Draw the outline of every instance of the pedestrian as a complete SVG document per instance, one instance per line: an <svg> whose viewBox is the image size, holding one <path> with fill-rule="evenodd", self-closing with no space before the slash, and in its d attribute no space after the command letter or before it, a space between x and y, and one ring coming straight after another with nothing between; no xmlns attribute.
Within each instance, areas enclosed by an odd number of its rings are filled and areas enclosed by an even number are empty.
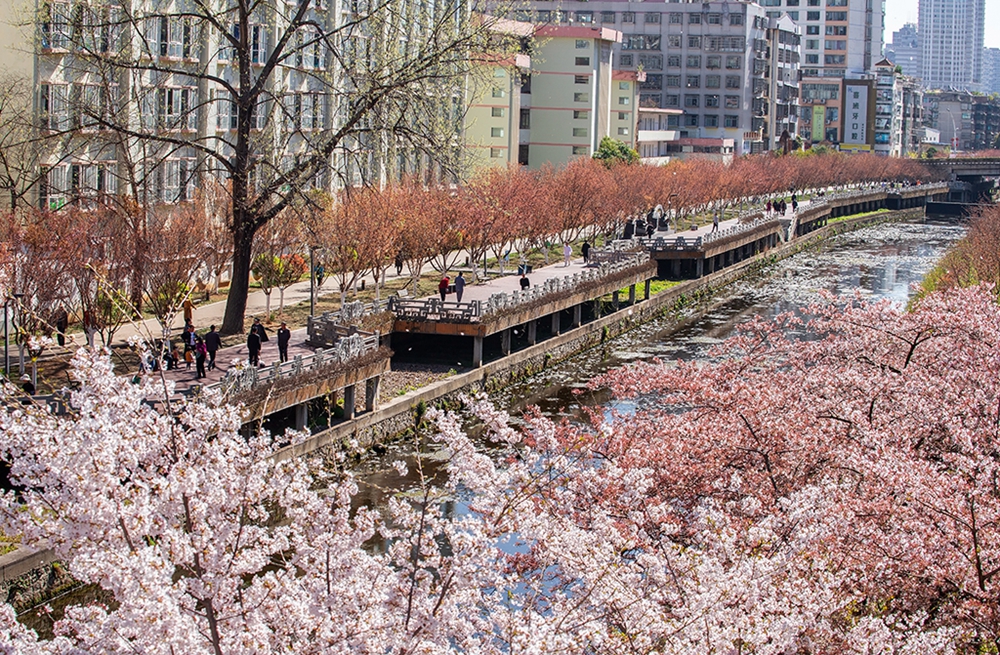
<svg viewBox="0 0 1000 655"><path fill-rule="evenodd" d="M61 304L55 319L55 325L57 333L56 338L59 346L65 346L66 332L68 328L68 312Z"/></svg>
<svg viewBox="0 0 1000 655"><path fill-rule="evenodd" d="M214 325L210 325L210 330L204 337L207 351L209 356L208 369L213 371L216 367L216 355L221 346L221 338Z"/></svg>
<svg viewBox="0 0 1000 655"><path fill-rule="evenodd" d="M24 374L26 375L22 375L20 379L22 383L21 387L25 394L30 396L34 396L36 392L36 388L31 379L30 375Z"/></svg>
<svg viewBox="0 0 1000 655"><path fill-rule="evenodd" d="M522 291L527 290L530 286L530 282L526 275L526 273L522 273L522 275L519 281L520 287Z"/></svg>
<svg viewBox="0 0 1000 655"><path fill-rule="evenodd" d="M208 353L206 345L202 337L198 336L196 340L195 350L196 370L196 375L197 379L201 379L207 377L205 366Z"/></svg>
<svg viewBox="0 0 1000 655"><path fill-rule="evenodd" d="M780 213L783 217L785 215L787 210L787 206L786 202L783 198L780 203Z"/></svg>
<svg viewBox="0 0 1000 655"><path fill-rule="evenodd" d="M589 263L589 255L591 247L588 241L585 241L581 248L583 260L585 264Z"/></svg>
<svg viewBox="0 0 1000 655"><path fill-rule="evenodd" d="M768 200L766 204L766 214L769 215L772 213L772 204L771 200Z"/></svg>
<svg viewBox="0 0 1000 655"><path fill-rule="evenodd" d="M184 358L187 365L186 368L190 369L193 358L193 353L196 342L197 334L196 336L194 325L189 322L186 326L183 336L184 352Z"/></svg>
<svg viewBox="0 0 1000 655"><path fill-rule="evenodd" d="M565 243L563 248L564 262L564 266L568 267L570 264L572 256L572 248L569 243Z"/></svg>
<svg viewBox="0 0 1000 655"><path fill-rule="evenodd" d="M279 354L279 362L288 362L288 347L290 339L290 331L287 327L286 323L282 322L277 332L277 339Z"/></svg>
<svg viewBox="0 0 1000 655"><path fill-rule="evenodd" d="M184 300L183 305L183 311L184 315L185 325L189 325L193 324L193 311L195 306L190 297L189 297Z"/></svg>
<svg viewBox="0 0 1000 655"><path fill-rule="evenodd" d="M456 278L454 283L457 302L461 303L466 283L463 272L459 272L458 276Z"/></svg>
<svg viewBox="0 0 1000 655"><path fill-rule="evenodd" d="M797 213L797 210L798 204L794 197L794 195L792 201L792 206L793 214Z"/></svg>
<svg viewBox="0 0 1000 655"><path fill-rule="evenodd" d="M260 366L260 361L259 356L262 345L259 333L252 327L248 334L247 340L248 356L248 361L251 366Z"/></svg>
<svg viewBox="0 0 1000 655"><path fill-rule="evenodd" d="M719 225L719 218L717 213L713 213L713 221L711 233L713 233L717 232Z"/></svg>
<svg viewBox="0 0 1000 655"><path fill-rule="evenodd" d="M317 287L321 287L323 283L325 274L325 268L321 262L315 268L316 283Z"/></svg>
<svg viewBox="0 0 1000 655"><path fill-rule="evenodd" d="M444 275L439 283L439 292L442 302L446 301L446 297L450 283L450 278L446 275Z"/></svg>
<svg viewBox="0 0 1000 655"><path fill-rule="evenodd" d="M259 318L255 318L251 329L251 333L256 334L259 344L257 348L256 364L261 365L259 359L259 355L262 348L263 344L269 340L266 330Z"/></svg>
<svg viewBox="0 0 1000 655"><path fill-rule="evenodd" d="M398 251L395 257L394 262L397 277L401 275L404 263L404 259L402 251Z"/></svg>

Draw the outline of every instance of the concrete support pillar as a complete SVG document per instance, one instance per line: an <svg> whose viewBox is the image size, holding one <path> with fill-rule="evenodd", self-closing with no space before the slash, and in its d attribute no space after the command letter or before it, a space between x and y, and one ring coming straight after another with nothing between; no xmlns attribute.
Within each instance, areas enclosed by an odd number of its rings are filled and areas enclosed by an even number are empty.
<svg viewBox="0 0 1000 655"><path fill-rule="evenodd" d="M560 314L558 311L551 314L551 331L553 336L561 334L560 321Z"/></svg>
<svg viewBox="0 0 1000 655"><path fill-rule="evenodd" d="M505 356L510 354L511 350L511 328L507 328L501 332L501 351Z"/></svg>
<svg viewBox="0 0 1000 655"><path fill-rule="evenodd" d="M671 277L675 279L679 279L681 272L681 261L676 259L671 261Z"/></svg>
<svg viewBox="0 0 1000 655"><path fill-rule="evenodd" d="M366 381L366 392L365 407L366 411L371 412L378 408L378 402L381 376L376 376Z"/></svg>
<svg viewBox="0 0 1000 655"><path fill-rule="evenodd" d="M529 345L535 345L537 342L537 320L530 320L527 325L527 337Z"/></svg>
<svg viewBox="0 0 1000 655"><path fill-rule="evenodd" d="M595 320L601 317L601 302L599 298L595 298L593 301L593 315Z"/></svg>
<svg viewBox="0 0 1000 655"><path fill-rule="evenodd" d="M350 420L355 417L356 389L355 385L350 385L344 388L344 420Z"/></svg>
<svg viewBox="0 0 1000 655"><path fill-rule="evenodd" d="M649 300L650 296L651 288L651 280L647 279L644 284L644 300Z"/></svg>
<svg viewBox="0 0 1000 655"><path fill-rule="evenodd" d="M573 308L573 320L572 327L579 327L582 323L582 304L576 304Z"/></svg>
<svg viewBox="0 0 1000 655"><path fill-rule="evenodd" d="M479 336L474 336L473 353L473 367L478 368L482 366L483 360L483 337Z"/></svg>
<svg viewBox="0 0 1000 655"><path fill-rule="evenodd" d="M700 258L696 260L696 279L703 277L704 273L704 262L705 264L704 258Z"/></svg>
<svg viewBox="0 0 1000 655"><path fill-rule="evenodd" d="M637 285L633 284L629 286L629 292L628 301L630 305L635 303L636 295L636 286Z"/></svg>
<svg viewBox="0 0 1000 655"><path fill-rule="evenodd" d="M302 431L306 429L308 424L308 403L301 403L303 404L296 405L294 409L294 429L298 431Z"/></svg>
<svg viewBox="0 0 1000 655"><path fill-rule="evenodd" d="M618 311L620 307L619 291L615 290L612 295L613 295L613 299L612 299L614 311Z"/></svg>

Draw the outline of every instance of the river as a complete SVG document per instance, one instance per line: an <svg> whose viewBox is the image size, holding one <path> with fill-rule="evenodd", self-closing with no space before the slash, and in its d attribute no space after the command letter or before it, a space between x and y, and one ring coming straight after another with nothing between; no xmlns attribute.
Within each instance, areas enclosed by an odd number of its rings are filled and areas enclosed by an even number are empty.
<svg viewBox="0 0 1000 655"><path fill-rule="evenodd" d="M583 407L629 412L633 401L615 401L607 390L587 390L589 379L628 362L658 358L668 361L704 359L709 348L732 334L740 324L756 316L768 318L786 312L797 312L819 299L823 290L839 294L858 293L869 300L890 299L903 305L913 294L913 285L919 283L951 245L966 233L962 226L929 218L925 223L880 224L834 237L813 248L778 262L753 279L743 279L725 288L706 308L692 308L687 316L664 318L647 323L598 348L587 351L493 395L492 400L516 417L524 407L535 405L552 419L582 420ZM439 453L430 452L417 459L413 443L394 444L384 456L365 463L359 503L381 507L387 495L418 487L417 467L422 465L424 475L433 478L441 474ZM409 474L402 478L388 464L400 458L408 463Z"/></svg>

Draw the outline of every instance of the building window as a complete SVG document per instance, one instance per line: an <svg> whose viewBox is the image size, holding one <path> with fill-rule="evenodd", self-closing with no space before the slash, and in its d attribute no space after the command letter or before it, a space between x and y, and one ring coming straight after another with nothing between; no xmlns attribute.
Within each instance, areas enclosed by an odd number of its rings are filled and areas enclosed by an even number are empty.
<svg viewBox="0 0 1000 655"><path fill-rule="evenodd" d="M683 14L674 12L669 14L669 18L668 20L669 24L682 24L682 20Z"/></svg>
<svg viewBox="0 0 1000 655"><path fill-rule="evenodd" d="M504 128L500 127L491 127L491 137L498 138L502 138L504 135Z"/></svg>
<svg viewBox="0 0 1000 655"><path fill-rule="evenodd" d="M635 23L635 17L634 12L622 12L622 23Z"/></svg>
<svg viewBox="0 0 1000 655"><path fill-rule="evenodd" d="M629 97L625 96L620 96L618 99L618 104L621 106L626 106L630 104L630 100Z"/></svg>
<svg viewBox="0 0 1000 655"><path fill-rule="evenodd" d="M688 14L688 24L701 24L701 14L699 13L693 12Z"/></svg>
<svg viewBox="0 0 1000 655"><path fill-rule="evenodd" d="M651 71L660 71L663 67L663 55L643 54L639 56L639 63L643 66L644 70Z"/></svg>
<svg viewBox="0 0 1000 655"><path fill-rule="evenodd" d="M718 115L704 115L704 127L718 127L719 123Z"/></svg>
<svg viewBox="0 0 1000 655"><path fill-rule="evenodd" d="M701 68L701 56L696 55L692 55L687 57L686 67L691 68Z"/></svg>
<svg viewBox="0 0 1000 655"><path fill-rule="evenodd" d="M846 50L846 40L840 40L828 39L824 41L824 50L841 51Z"/></svg>
<svg viewBox="0 0 1000 655"><path fill-rule="evenodd" d="M620 66L633 66L633 54L620 54Z"/></svg>
<svg viewBox="0 0 1000 655"><path fill-rule="evenodd" d="M740 106L740 100L739 96L727 95L725 98L725 107L728 109L738 109Z"/></svg>
<svg viewBox="0 0 1000 655"><path fill-rule="evenodd" d="M661 13L656 13L648 12L644 14L644 24L659 24L661 20Z"/></svg>
<svg viewBox="0 0 1000 655"><path fill-rule="evenodd" d="M726 115L724 118L724 127L731 128L735 128L739 126L738 116L732 115Z"/></svg>
<svg viewBox="0 0 1000 655"><path fill-rule="evenodd" d="M798 22L800 13L799 11L789 11L787 13L789 17L792 21Z"/></svg>
<svg viewBox="0 0 1000 655"><path fill-rule="evenodd" d="M805 54L806 64L812 64L819 65L819 54Z"/></svg>
<svg viewBox="0 0 1000 655"><path fill-rule="evenodd" d="M674 87L676 88L681 86L680 79L682 78L678 75L666 75L665 78L665 87Z"/></svg>
<svg viewBox="0 0 1000 655"><path fill-rule="evenodd" d="M617 111L618 119L621 120L628 120L629 118L629 112L619 111L618 113Z"/></svg>
<svg viewBox="0 0 1000 655"><path fill-rule="evenodd" d="M576 11L575 14L575 18L578 23L585 24L592 24L594 21L594 15L592 11Z"/></svg>
<svg viewBox="0 0 1000 655"><path fill-rule="evenodd" d="M629 133L629 128L625 127L621 127L617 128L617 134L620 136L627 136Z"/></svg>
<svg viewBox="0 0 1000 655"><path fill-rule="evenodd" d="M829 36L847 36L847 26L839 26L831 25L825 27L825 34ZM817 35L818 33L818 25L817 27Z"/></svg>
<svg viewBox="0 0 1000 655"><path fill-rule="evenodd" d="M706 67L709 69L720 69L722 60L721 56L708 56L706 62Z"/></svg>
<svg viewBox="0 0 1000 655"><path fill-rule="evenodd" d="M700 100L700 96L696 95L685 95L684 107L695 108L699 107Z"/></svg>
<svg viewBox="0 0 1000 655"><path fill-rule="evenodd" d="M717 75L706 75L706 88L720 88L721 82L721 76Z"/></svg>
<svg viewBox="0 0 1000 655"><path fill-rule="evenodd" d="M845 65L845 55L824 55L824 63L827 65Z"/></svg>
<svg viewBox="0 0 1000 655"><path fill-rule="evenodd" d="M505 92L503 88L497 87L492 88L492 98L502 98L505 96Z"/></svg>
<svg viewBox="0 0 1000 655"><path fill-rule="evenodd" d="M667 68L681 68L681 55L667 55Z"/></svg>
<svg viewBox="0 0 1000 655"><path fill-rule="evenodd" d="M710 108L718 108L720 105L720 95L705 95L705 107Z"/></svg>
<svg viewBox="0 0 1000 655"><path fill-rule="evenodd" d="M816 21L820 20L820 11L807 11L807 21Z"/></svg>
<svg viewBox="0 0 1000 655"><path fill-rule="evenodd" d="M653 74L651 73L646 75L646 79L638 84L641 90L660 90L663 84L662 75L660 74Z"/></svg>
<svg viewBox="0 0 1000 655"><path fill-rule="evenodd" d="M585 49L589 47L589 41L585 39L575 39L575 49Z"/></svg>
<svg viewBox="0 0 1000 655"><path fill-rule="evenodd" d="M629 90L630 86L630 82L626 81L620 81L619 84L619 90Z"/></svg>
<svg viewBox="0 0 1000 655"><path fill-rule="evenodd" d="M572 155L589 155L589 146L572 146Z"/></svg>
<svg viewBox="0 0 1000 655"><path fill-rule="evenodd" d="M682 39L681 35L668 35L668 47L672 49L674 48L678 49L682 47Z"/></svg>
<svg viewBox="0 0 1000 655"><path fill-rule="evenodd" d="M589 75L574 75L574 84L589 84L590 80Z"/></svg>
<svg viewBox="0 0 1000 655"><path fill-rule="evenodd" d="M739 76L731 75L726 75L725 87L728 89L736 89L741 88L741 79Z"/></svg>
<svg viewBox="0 0 1000 655"><path fill-rule="evenodd" d="M694 49L701 49L701 36L688 36L688 47Z"/></svg>
<svg viewBox="0 0 1000 655"><path fill-rule="evenodd" d="M826 21L847 21L847 11L826 11Z"/></svg>
<svg viewBox="0 0 1000 655"><path fill-rule="evenodd" d="M520 108L520 116L519 125L520 129L526 130L530 129L530 109L526 108Z"/></svg>
<svg viewBox="0 0 1000 655"><path fill-rule="evenodd" d="M580 93L574 93L573 100L574 98L574 102L589 102L589 94L582 92Z"/></svg>
<svg viewBox="0 0 1000 655"><path fill-rule="evenodd" d="M743 25L744 23L743 15L737 13L735 14L730 14L730 25L733 26Z"/></svg>
<svg viewBox="0 0 1000 655"><path fill-rule="evenodd" d="M707 24L720 25L722 24L722 15L718 13L710 13L707 17Z"/></svg>
<svg viewBox="0 0 1000 655"><path fill-rule="evenodd" d="M503 158L503 148L490 148L490 158Z"/></svg>
<svg viewBox="0 0 1000 655"><path fill-rule="evenodd" d="M737 70L741 68L742 62L742 57L737 55L730 55L726 57L726 68L731 70L735 69Z"/></svg>
<svg viewBox="0 0 1000 655"><path fill-rule="evenodd" d="M573 110L573 118L576 119L589 120L589 112L585 110Z"/></svg>
<svg viewBox="0 0 1000 655"><path fill-rule="evenodd" d="M688 75L686 79L686 88L700 88L700 76L696 75Z"/></svg>
<svg viewBox="0 0 1000 655"><path fill-rule="evenodd" d="M684 114L684 127L698 127L699 123L699 116L696 114Z"/></svg>
<svg viewBox="0 0 1000 655"><path fill-rule="evenodd" d="M493 117L501 118L504 117L505 109L501 107L493 107L491 111Z"/></svg>
<svg viewBox="0 0 1000 655"><path fill-rule="evenodd" d="M655 93L644 93L640 95L640 106L648 108L656 108L660 107L661 94Z"/></svg>
<svg viewBox="0 0 1000 655"><path fill-rule="evenodd" d="M608 24L614 24L616 14L612 11L601 11L601 22Z"/></svg>
<svg viewBox="0 0 1000 655"><path fill-rule="evenodd" d="M819 50L819 39L805 39L805 45L807 50ZM818 26L817 29L818 32Z"/></svg>
<svg viewBox="0 0 1000 655"><path fill-rule="evenodd" d="M590 66L590 57L575 57L575 65L580 66Z"/></svg>
<svg viewBox="0 0 1000 655"><path fill-rule="evenodd" d="M572 130L573 137L588 137L588 127L573 127Z"/></svg>

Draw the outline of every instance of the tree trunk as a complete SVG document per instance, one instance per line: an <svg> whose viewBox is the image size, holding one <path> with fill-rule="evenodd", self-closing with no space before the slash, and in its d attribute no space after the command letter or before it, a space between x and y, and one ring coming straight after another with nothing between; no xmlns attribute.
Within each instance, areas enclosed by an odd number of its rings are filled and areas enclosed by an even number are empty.
<svg viewBox="0 0 1000 655"><path fill-rule="evenodd" d="M251 265L252 261L252 247L253 234L244 227L238 227L233 233L234 243L232 273L223 322L220 332L224 335L241 334L244 330L244 318L246 310ZM241 225L242 221L236 224Z"/></svg>

